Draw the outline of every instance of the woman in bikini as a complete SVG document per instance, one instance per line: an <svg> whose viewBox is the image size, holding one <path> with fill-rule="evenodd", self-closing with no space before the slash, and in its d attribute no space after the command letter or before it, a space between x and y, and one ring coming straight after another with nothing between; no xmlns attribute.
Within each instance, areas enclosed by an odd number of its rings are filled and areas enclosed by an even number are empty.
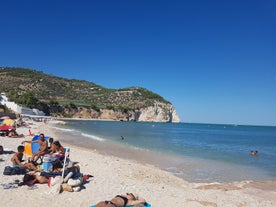
<svg viewBox="0 0 276 207"><path fill-rule="evenodd" d="M125 195L118 195L113 198L109 201L102 201L95 205L97 206L94 207L124 207L141 204L146 202L144 198L138 196L137 194L133 193L128 193Z"/></svg>

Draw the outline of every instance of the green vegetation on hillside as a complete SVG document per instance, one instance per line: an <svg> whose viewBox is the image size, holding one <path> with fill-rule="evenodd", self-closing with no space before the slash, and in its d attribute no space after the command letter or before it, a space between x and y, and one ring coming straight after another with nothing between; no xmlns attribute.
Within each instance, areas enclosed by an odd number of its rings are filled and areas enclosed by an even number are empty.
<svg viewBox="0 0 276 207"><path fill-rule="evenodd" d="M91 82L82 80L68 79L46 74L40 71L22 68L0 68L0 92L4 92L14 101L24 106L33 107L38 106L45 111L46 105L53 107L57 107L59 105L73 109L79 107L89 107L96 111L100 111L100 109L110 109L124 111L133 110L150 106L153 106L156 101L160 102L169 103L161 96L146 89L138 87L133 87L118 89L108 89Z"/></svg>

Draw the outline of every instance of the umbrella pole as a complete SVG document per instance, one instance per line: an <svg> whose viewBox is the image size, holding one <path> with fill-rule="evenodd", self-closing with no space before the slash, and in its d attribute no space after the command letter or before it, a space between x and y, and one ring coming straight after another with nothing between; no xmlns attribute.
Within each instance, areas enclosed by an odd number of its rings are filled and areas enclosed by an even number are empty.
<svg viewBox="0 0 276 207"><path fill-rule="evenodd" d="M62 183L63 181L65 168L65 165L67 157L68 148L66 148L65 151L65 156L63 165L62 176Z"/></svg>

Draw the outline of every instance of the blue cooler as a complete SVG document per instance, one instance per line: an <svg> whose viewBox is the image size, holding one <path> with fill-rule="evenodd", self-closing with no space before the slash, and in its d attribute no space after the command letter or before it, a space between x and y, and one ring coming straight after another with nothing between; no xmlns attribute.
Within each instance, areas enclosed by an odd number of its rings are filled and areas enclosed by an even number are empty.
<svg viewBox="0 0 276 207"><path fill-rule="evenodd" d="M56 158L44 157L43 160L43 164L42 165L43 171L48 172L52 171L52 162L58 158Z"/></svg>

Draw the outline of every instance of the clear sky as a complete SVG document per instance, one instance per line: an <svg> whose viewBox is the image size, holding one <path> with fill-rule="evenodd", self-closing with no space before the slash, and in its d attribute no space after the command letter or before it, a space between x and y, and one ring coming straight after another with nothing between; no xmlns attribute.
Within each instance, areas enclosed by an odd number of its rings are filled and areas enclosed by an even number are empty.
<svg viewBox="0 0 276 207"><path fill-rule="evenodd" d="M0 24L0 67L21 67L33 69L61 77L79 79L93 82L104 87L116 89L134 86L141 86L159 94L174 105L180 117L182 122L205 123L216 123L270 125L276 126L276 0L170 0L103 0L93 1L49 0L45 1L31 0L10 0L0 2L1 13Z"/></svg>

